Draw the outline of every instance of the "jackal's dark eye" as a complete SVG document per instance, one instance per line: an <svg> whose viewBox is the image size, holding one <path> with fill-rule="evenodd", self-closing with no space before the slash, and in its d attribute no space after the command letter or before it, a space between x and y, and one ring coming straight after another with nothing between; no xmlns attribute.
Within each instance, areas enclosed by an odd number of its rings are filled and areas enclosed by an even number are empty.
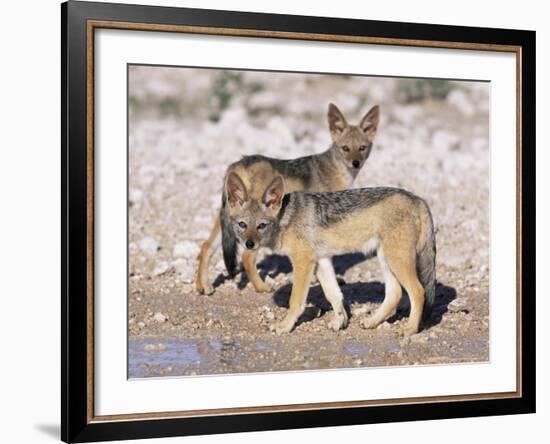
<svg viewBox="0 0 550 444"><path fill-rule="evenodd" d="M359 148L360 151L362 151L366 150L367 146L365 145L360 145Z"/></svg>
<svg viewBox="0 0 550 444"><path fill-rule="evenodd" d="M343 145L342 148L343 151L348 152L350 151L350 149L348 145Z"/></svg>
<svg viewBox="0 0 550 444"><path fill-rule="evenodd" d="M240 228L245 229L247 228L247 224L243 221L240 221L238 224Z"/></svg>
<svg viewBox="0 0 550 444"><path fill-rule="evenodd" d="M258 230L262 230L266 228L267 224L262 222L263 223L260 223L257 227Z"/></svg>

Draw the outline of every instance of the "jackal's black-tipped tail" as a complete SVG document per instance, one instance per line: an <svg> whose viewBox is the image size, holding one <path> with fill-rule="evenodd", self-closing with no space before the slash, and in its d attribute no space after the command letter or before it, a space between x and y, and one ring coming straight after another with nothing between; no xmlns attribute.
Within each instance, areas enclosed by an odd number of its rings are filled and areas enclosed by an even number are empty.
<svg viewBox="0 0 550 444"><path fill-rule="evenodd" d="M223 257L226 268L230 277L234 277L238 271L237 246L237 239L234 232L228 217L226 209L225 199L222 203L222 207L220 211L221 232L222 238L222 243Z"/></svg>
<svg viewBox="0 0 550 444"><path fill-rule="evenodd" d="M417 252L417 274L425 292L425 301L423 311L423 319L426 320L430 318L435 299L436 273L435 269L436 247L435 236L432 217L429 209L426 204L427 213L423 218L421 240L419 248Z"/></svg>

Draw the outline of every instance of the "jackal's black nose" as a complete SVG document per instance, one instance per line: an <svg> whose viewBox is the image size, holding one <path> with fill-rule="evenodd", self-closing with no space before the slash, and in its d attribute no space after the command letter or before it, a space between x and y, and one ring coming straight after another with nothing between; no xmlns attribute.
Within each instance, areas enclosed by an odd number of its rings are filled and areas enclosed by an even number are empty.
<svg viewBox="0 0 550 444"><path fill-rule="evenodd" d="M354 166L352 167L359 168L360 165L360 161L358 160L353 160L352 165Z"/></svg>
<svg viewBox="0 0 550 444"><path fill-rule="evenodd" d="M252 240L248 240L245 242L246 248L251 249L253 249L255 245L253 241Z"/></svg>

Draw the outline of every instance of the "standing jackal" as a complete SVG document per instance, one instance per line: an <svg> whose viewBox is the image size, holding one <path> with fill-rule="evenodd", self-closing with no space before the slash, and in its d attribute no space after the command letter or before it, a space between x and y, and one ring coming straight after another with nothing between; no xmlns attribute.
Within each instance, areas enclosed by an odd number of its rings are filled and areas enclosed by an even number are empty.
<svg viewBox="0 0 550 444"><path fill-rule="evenodd" d="M348 124L340 110L332 102L328 109L328 120L332 143L329 149L319 154L287 160L271 158L259 155L247 156L229 166L225 175L220 214L207 240L203 243L199 257L196 287L200 293L212 294L214 290L207 278L209 261L217 245L218 236L221 230L224 262L230 275L235 275L238 266L237 255L238 245L233 227L230 222L226 182L231 173L236 173L244 184L242 198L243 204L252 211L261 205L261 198L266 186L279 174L285 179L287 192L298 191L337 191L349 188L370 154L379 121L379 106L374 106L368 111L357 126ZM272 288L260 278L256 268L257 249L247 249L242 254L242 263L249 279L257 292L268 292Z"/></svg>
<svg viewBox="0 0 550 444"><path fill-rule="evenodd" d="M285 195L285 183L281 176L276 177L265 189L259 207L252 210L245 205L246 186L234 171L227 178L226 190L230 207L229 220L240 244L250 252L263 247L288 255L293 265L293 283L287 316L271 328L277 333L290 332L304 309L311 280L315 272L327 299L335 311L329 327L337 330L347 326L348 317L343 304L343 296L335 277L331 259L335 255L358 252L367 253L376 251L385 280L385 300L371 317L365 319L362 324L364 328L374 328L393 314L402 296L401 285L407 290L411 304L410 315L403 334L410 335L418 331L422 315L428 318L435 296L435 238L431 213L425 201L409 192L399 188L368 188L322 193L293 192Z"/></svg>

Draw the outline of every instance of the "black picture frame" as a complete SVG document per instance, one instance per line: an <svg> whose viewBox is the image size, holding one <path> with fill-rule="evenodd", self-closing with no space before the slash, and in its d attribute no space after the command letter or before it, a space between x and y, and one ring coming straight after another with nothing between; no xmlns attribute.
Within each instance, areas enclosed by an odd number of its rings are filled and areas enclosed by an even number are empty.
<svg viewBox="0 0 550 444"><path fill-rule="evenodd" d="M529 413L535 412L535 31L497 29L283 15L70 1L61 5L62 165L61 185L62 195L62 288L61 437L64 442L82 442L300 428ZM90 20L116 22L200 27L338 36L367 37L378 39L439 42L442 47L451 47L455 44L508 45L519 48L521 61L518 73L521 79L519 119L521 123L518 194L521 254L518 265L521 271L518 290L522 296L519 309L520 365L521 393L517 396L494 399L453 400L425 403L412 403L283 411L238 413L226 415L116 420L97 420L90 413L90 375L89 346L93 329L93 313L90 309L88 295L93 289L90 274L90 200L90 160L87 148L90 142L87 80L89 76L87 40Z"/></svg>

